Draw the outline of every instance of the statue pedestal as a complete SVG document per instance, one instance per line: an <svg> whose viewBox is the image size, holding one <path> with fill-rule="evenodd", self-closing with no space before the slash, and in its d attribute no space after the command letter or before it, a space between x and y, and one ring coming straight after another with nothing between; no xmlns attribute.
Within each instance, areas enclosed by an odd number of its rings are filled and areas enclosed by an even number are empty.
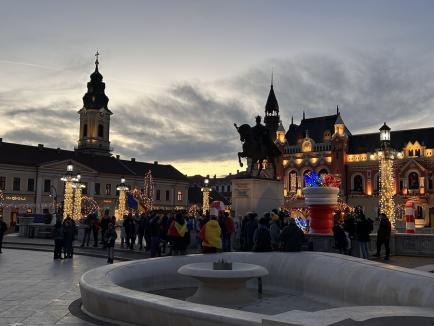
<svg viewBox="0 0 434 326"><path fill-rule="evenodd" d="M283 181L266 179L252 178L245 178L241 179L232 179L232 210L235 211L235 216L243 216L250 212L254 212L261 216L264 212L269 212L273 209L281 207L284 203L283 190Z"/></svg>

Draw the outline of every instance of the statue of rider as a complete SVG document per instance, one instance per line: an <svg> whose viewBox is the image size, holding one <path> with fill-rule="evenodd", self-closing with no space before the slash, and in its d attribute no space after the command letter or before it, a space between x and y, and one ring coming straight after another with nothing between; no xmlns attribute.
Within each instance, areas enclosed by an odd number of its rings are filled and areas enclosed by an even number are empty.
<svg viewBox="0 0 434 326"><path fill-rule="evenodd" d="M256 124L252 129L252 135L259 145L260 153L265 154L266 152L266 148L269 141L269 132L267 128L263 125L261 123L261 117L257 115L256 120Z"/></svg>

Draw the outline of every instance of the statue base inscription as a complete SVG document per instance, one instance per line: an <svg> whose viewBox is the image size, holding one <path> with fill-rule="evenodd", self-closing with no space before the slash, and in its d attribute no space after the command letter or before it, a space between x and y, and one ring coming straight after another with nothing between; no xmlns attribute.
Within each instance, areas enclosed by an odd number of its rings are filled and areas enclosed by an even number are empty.
<svg viewBox="0 0 434 326"><path fill-rule="evenodd" d="M252 178L247 178L243 179L232 179L232 208L235 212L235 216L243 216L250 212L255 212L259 215L272 210L272 209L281 207L284 203L283 190L283 181L266 179Z"/></svg>

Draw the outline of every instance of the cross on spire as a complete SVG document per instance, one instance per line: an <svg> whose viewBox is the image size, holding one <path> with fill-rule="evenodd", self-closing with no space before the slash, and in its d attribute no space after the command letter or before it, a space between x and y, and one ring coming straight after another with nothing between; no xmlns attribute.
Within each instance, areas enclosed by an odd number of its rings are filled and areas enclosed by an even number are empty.
<svg viewBox="0 0 434 326"><path fill-rule="evenodd" d="M100 54L98 51L95 53L96 61L95 60L96 70L98 70L99 61L98 58Z"/></svg>
<svg viewBox="0 0 434 326"><path fill-rule="evenodd" d="M274 77L274 71L272 70L274 70L272 67L271 78L271 87L273 87Z"/></svg>

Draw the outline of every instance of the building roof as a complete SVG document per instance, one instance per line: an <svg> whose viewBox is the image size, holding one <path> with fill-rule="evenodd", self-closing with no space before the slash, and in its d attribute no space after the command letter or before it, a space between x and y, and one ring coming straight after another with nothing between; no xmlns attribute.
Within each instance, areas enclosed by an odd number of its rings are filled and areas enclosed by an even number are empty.
<svg viewBox="0 0 434 326"><path fill-rule="evenodd" d="M390 142L392 147L397 150L400 150L410 142L418 141L420 144L429 148L434 148L434 128L424 128L420 129L400 130L395 131L391 131ZM349 139L349 153L351 154L373 152L380 147L380 139L379 132L374 133L352 135Z"/></svg>
<svg viewBox="0 0 434 326"><path fill-rule="evenodd" d="M338 114L333 115L325 116L305 119L302 119L300 125L291 124L290 128L286 134L286 138L289 145L296 145L298 139L306 137L305 136L308 130L309 137L318 143L323 143L324 131L329 130L332 134L334 130L334 125L338 118Z"/></svg>
<svg viewBox="0 0 434 326"><path fill-rule="evenodd" d="M106 156L87 154L79 152L60 149L48 148L42 145L36 146L25 145L0 141L0 163L7 164L29 166L37 166L58 161L73 160L101 173L125 176L144 176L146 172L151 171L153 177L159 179L165 179L178 180L186 182L187 177L171 165L164 165L156 163L150 163L122 160L112 156Z"/></svg>
<svg viewBox="0 0 434 326"><path fill-rule="evenodd" d="M277 99L274 92L273 85L271 85L270 90L265 107L265 112L268 113L279 112L279 107Z"/></svg>

